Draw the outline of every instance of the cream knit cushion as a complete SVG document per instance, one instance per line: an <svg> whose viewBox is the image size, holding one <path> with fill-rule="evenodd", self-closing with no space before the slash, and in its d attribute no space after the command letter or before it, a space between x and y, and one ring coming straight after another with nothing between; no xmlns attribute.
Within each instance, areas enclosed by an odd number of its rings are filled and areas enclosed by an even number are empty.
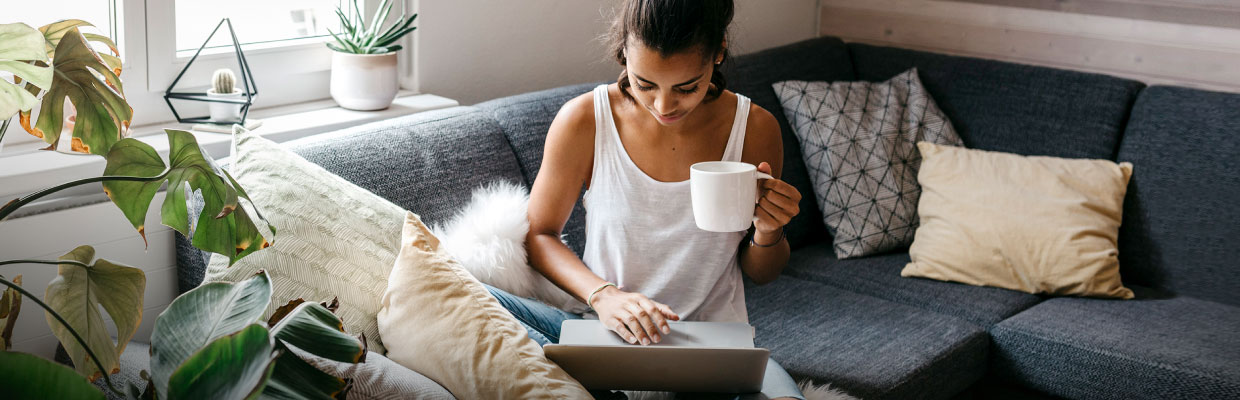
<svg viewBox="0 0 1240 400"><path fill-rule="evenodd" d="M204 282L244 280L260 269L267 269L273 285L272 299L264 318L288 301L299 297L311 301L328 301L337 296L341 304L337 312L349 334L365 334L371 350L382 354L385 350L375 318L390 270L396 257L400 231L406 210L253 133L241 132L234 135L233 158L229 171L246 191L259 211L278 231L271 247L247 256L229 268L227 258L216 253L211 256Z"/></svg>
<svg viewBox="0 0 1240 400"><path fill-rule="evenodd" d="M388 339L388 358L437 382L461 399L590 399L590 394L560 367L546 358L541 347L529 337L523 326L471 275L446 253L417 215L407 213L399 255L391 272L378 316L380 334Z"/></svg>
<svg viewBox="0 0 1240 400"><path fill-rule="evenodd" d="M918 210L920 224L910 249L911 261L900 275L1006 288L1031 293L1132 299L1133 292L1122 285L1119 269L1117 241L1126 189L1133 170L1130 163L1115 163L1110 161L1027 156L952 147L920 142L918 146L922 159L918 179L922 189Z"/></svg>

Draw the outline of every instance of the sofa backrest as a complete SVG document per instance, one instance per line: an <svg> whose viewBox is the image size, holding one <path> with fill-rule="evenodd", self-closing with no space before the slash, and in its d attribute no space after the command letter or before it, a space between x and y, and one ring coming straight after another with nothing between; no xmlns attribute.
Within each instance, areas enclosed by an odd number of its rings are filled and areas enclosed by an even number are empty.
<svg viewBox="0 0 1240 400"><path fill-rule="evenodd" d="M473 107L453 107L379 122L287 143L290 150L336 174L418 215L429 225L444 222L469 202L474 189L486 184L503 180L519 184L523 182L516 157L497 124L484 113Z"/></svg>
<svg viewBox="0 0 1240 400"><path fill-rule="evenodd" d="M1137 99L1118 153L1118 160L1134 163L1133 176L1128 188L1119 240L1121 273L1126 283L1156 287L1177 293L1240 306L1240 244L1240 159L1240 95L1173 87L1156 87L1145 89Z"/></svg>
<svg viewBox="0 0 1240 400"><path fill-rule="evenodd" d="M1032 155L1042 155L1071 158L1114 159L1131 105L1144 85L1140 82L1110 76L966 57L961 57L861 44L848 44L860 80L883 81L915 66L923 85L949 119L968 148Z"/></svg>
<svg viewBox="0 0 1240 400"><path fill-rule="evenodd" d="M524 183L517 159L498 125L487 115L472 107L454 107L387 120L289 142L283 145L288 149L355 184L421 216L429 224L442 223L467 204L474 189L488 183L505 180L515 183ZM179 288L183 292L197 286L202 280L208 253L195 250L186 239L177 235L177 247ZM223 159L221 163L226 169L229 159ZM261 188L245 188L252 193Z"/></svg>

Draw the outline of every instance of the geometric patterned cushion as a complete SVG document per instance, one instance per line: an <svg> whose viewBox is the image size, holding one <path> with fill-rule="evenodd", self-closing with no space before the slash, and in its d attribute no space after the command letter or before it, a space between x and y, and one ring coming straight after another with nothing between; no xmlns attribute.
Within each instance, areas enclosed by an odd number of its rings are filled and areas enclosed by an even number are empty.
<svg viewBox="0 0 1240 400"><path fill-rule="evenodd" d="M836 256L841 259L875 254L906 247L911 243L918 224L917 207L921 189L916 180L921 158L915 144L920 141L963 147L963 143L947 119L924 89L914 68L883 82L820 82L786 81L772 85L780 98L785 113L800 143L803 155L825 223L833 237Z"/></svg>

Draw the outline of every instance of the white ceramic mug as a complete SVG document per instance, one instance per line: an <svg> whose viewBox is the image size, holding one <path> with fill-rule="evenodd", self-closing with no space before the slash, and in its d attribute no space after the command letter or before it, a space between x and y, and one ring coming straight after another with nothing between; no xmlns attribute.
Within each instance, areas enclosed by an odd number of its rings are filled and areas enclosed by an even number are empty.
<svg viewBox="0 0 1240 400"><path fill-rule="evenodd" d="M774 179L771 175L759 172L754 165L742 162L724 161L713 161L693 164L690 171L690 179L692 206L696 224L700 229L716 232L733 232L746 230L753 224L755 208L758 197L757 186L757 179Z"/></svg>

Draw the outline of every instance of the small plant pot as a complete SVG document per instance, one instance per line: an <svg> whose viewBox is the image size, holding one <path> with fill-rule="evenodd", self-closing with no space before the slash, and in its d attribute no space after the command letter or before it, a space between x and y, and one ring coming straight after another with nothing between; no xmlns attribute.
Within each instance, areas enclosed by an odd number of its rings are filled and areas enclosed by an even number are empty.
<svg viewBox="0 0 1240 400"><path fill-rule="evenodd" d="M380 110L389 107L396 95L399 87L397 71L397 53L373 54L352 54L333 51L330 84L330 92L333 99L343 108L363 111Z"/></svg>
<svg viewBox="0 0 1240 400"><path fill-rule="evenodd" d="M241 117L241 111L243 104L221 103L212 102L208 103L209 115L212 121L220 123L229 123L238 122ZM212 89L207 92L208 97L215 99L244 100L244 93L240 91L225 94L217 93Z"/></svg>

